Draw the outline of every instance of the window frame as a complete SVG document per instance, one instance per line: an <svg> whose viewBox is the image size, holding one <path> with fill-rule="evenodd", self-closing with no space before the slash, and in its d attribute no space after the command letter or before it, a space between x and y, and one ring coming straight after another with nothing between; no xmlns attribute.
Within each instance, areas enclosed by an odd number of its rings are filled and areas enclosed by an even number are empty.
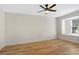
<svg viewBox="0 0 79 59"><path fill-rule="evenodd" d="M71 33L73 34L66 34L65 31L66 33L65 24L66 26L65 21L68 20L72 20L79 19L79 16L74 16L76 17L72 17L64 19L61 20L61 30L62 28L61 33L64 35L68 35L79 36L79 34L75 33L76 34ZM72 23L71 24L72 26ZM72 33L72 30L71 31Z"/></svg>

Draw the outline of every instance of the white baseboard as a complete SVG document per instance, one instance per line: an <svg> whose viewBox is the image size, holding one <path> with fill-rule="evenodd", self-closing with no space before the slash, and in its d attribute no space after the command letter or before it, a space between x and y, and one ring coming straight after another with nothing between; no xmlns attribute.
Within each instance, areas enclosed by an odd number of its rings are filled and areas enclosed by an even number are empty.
<svg viewBox="0 0 79 59"><path fill-rule="evenodd" d="M61 40L69 41L74 43L79 44L79 42L75 41L71 40L73 39L66 40L68 39L63 39Z"/></svg>
<svg viewBox="0 0 79 59"><path fill-rule="evenodd" d="M38 38L34 39L36 38L28 39L30 40L25 39L22 41L14 42L6 43L6 46L19 44L30 43L34 42L38 42L47 40L56 39L56 37L43 37L45 38L40 38L36 39Z"/></svg>
<svg viewBox="0 0 79 59"><path fill-rule="evenodd" d="M68 41L72 41L71 42L79 44L79 37L67 35L63 35L58 38L61 39Z"/></svg>

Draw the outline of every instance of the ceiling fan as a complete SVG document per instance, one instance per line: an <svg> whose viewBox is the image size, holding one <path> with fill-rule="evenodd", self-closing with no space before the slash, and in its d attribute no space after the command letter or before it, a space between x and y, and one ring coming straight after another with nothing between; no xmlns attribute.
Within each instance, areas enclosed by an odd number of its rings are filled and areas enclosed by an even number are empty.
<svg viewBox="0 0 79 59"><path fill-rule="evenodd" d="M38 13L46 11L45 12L45 14L48 14L49 10L50 11L56 12L56 10L52 10L52 8L56 6L56 4L51 5L53 6L48 7L48 4L45 4L45 7L41 5L39 6L45 10L38 11L40 12Z"/></svg>

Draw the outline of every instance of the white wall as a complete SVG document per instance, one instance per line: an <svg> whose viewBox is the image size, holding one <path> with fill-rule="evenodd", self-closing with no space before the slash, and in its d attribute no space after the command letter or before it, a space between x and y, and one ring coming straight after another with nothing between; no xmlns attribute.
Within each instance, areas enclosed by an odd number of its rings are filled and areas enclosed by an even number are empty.
<svg viewBox="0 0 79 59"><path fill-rule="evenodd" d="M0 12L0 49L4 47L5 43L5 24L4 13L2 12Z"/></svg>
<svg viewBox="0 0 79 59"><path fill-rule="evenodd" d="M79 16L79 11L76 11L69 14L65 15L64 15L60 17L56 18L57 24L57 37L61 39L68 40L66 41L71 41L75 43L79 43L79 36L67 35L63 35L61 31L62 29L61 25L62 27L61 22L62 20L68 18L76 16Z"/></svg>
<svg viewBox="0 0 79 59"><path fill-rule="evenodd" d="M7 42L4 44L9 45L23 43L25 43L39 41L51 39L55 39L56 37L56 22L55 18L51 17L39 16L28 15L18 14L9 13L5 13L6 25L6 38L5 42Z"/></svg>

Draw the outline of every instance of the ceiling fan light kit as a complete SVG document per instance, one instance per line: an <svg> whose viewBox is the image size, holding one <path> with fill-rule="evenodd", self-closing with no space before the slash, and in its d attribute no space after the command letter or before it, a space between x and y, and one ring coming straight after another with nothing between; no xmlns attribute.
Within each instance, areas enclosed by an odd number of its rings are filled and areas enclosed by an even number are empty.
<svg viewBox="0 0 79 59"><path fill-rule="evenodd" d="M47 13L54 11L52 12L56 12L56 10L52 10L52 8L56 6L56 4L54 4L49 7L48 8L48 4L45 4L45 7L41 5L39 6L44 10L39 11L39 13L42 12L46 11L45 12L45 14L49 14Z"/></svg>
<svg viewBox="0 0 79 59"><path fill-rule="evenodd" d="M48 14L50 12L47 10L46 9L45 14Z"/></svg>

